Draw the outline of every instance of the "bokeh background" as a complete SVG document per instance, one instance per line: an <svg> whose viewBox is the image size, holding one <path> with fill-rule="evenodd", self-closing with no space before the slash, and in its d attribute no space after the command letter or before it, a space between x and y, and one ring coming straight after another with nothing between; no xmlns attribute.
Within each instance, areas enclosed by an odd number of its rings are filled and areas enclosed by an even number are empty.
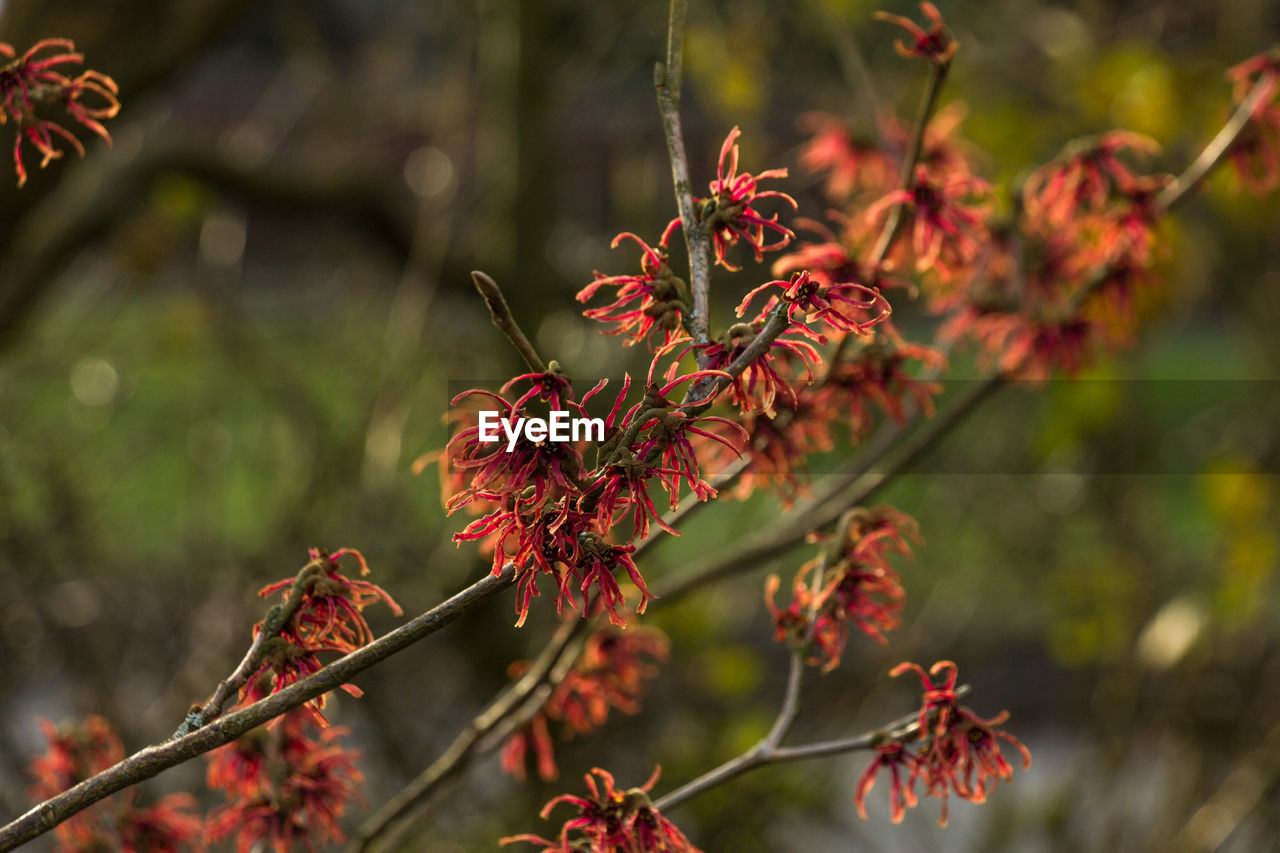
<svg viewBox="0 0 1280 853"><path fill-rule="evenodd" d="M607 4L582 0L267 0L103 0L3 0L0 38L22 49L42 36L67 36L120 85L124 110L110 126L116 144L35 172L24 190L0 179L0 805L7 817L27 810L25 763L42 747L36 719L106 715L133 749L163 738L239 659L261 610L255 590L298 569L309 547L357 546L408 612L420 612L485 571L473 549L453 546L434 474L412 476L412 459L442 444L449 383L508 377L517 365L468 285L474 267L496 277L538 345L585 381L643 363L589 328L571 297L597 270L630 270L634 253L607 248L621 229L654 238L673 210L651 70L665 43L666 3ZM1134 346L1077 380L998 396L881 497L919 518L926 543L902 570L909 591L904 624L886 649L857 639L840 670L812 681L797 737L849 735L912 708L916 692L885 677L897 661L955 658L982 714L1008 708L1036 763L980 807L955 804L950 828L938 830L934 800L890 826L882 789L864 823L851 803L863 756L765 770L696 800L672 815L703 850L1280 850L1280 645L1276 621L1280 486L1280 206L1220 175L1168 225L1171 254ZM1074 136L1127 126L1162 142L1161 167L1180 169L1227 114L1226 67L1269 47L1280 32L1280 8L1261 0L1214 2L939 2L961 45L943 100L961 101L981 172L1004 190ZM504 833L545 830L536 810L598 763L635 785L661 762L664 786L678 784L750 745L766 730L779 699L787 653L772 643L760 583L770 569L788 575L808 553L802 548L654 615L673 640L673 655L639 716L613 718L600 734L560 745L561 781L518 785L485 760L408 839L406 850L490 850ZM825 110L872 131L876 109L913 114L923 72L892 52L893 28L869 18L876 8L917 15L905 1L697 2L690 9L684 109L696 182L710 178L721 139L739 123L746 169L788 165L803 214L822 215L818 179L797 167L806 111ZM551 623L540 613L518 632L506 599L359 678L364 700L340 699L332 716L355 731L373 808L426 765L504 681L507 664L538 649ZM777 502L760 496L703 511L684 536L644 558L646 577L664 577L777 518ZM145 784L146 796L202 788L199 760ZM713 301L722 322L759 273L717 277ZM932 325L903 306L908 331L928 337ZM957 352L955 375L973 375L972 353Z"/></svg>

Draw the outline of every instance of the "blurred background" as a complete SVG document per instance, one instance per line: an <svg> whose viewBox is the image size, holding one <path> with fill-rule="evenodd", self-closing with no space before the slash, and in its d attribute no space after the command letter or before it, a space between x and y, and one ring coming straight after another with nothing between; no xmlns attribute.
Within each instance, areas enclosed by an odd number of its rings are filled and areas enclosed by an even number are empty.
<svg viewBox="0 0 1280 853"><path fill-rule="evenodd" d="M310 547L358 547L409 614L424 610L486 571L472 547L454 548L434 472L412 476L412 460L443 444L449 383L502 380L518 367L469 285L468 271L483 268L499 281L537 345L583 382L644 364L593 330L572 298L594 271L631 272L635 252L607 248L622 229L654 241L674 209L651 72L665 45L666 2L607 4L586 1L182 0L2 0L0 37L22 51L41 37L67 36L122 88L113 144L34 172L24 190L0 178L0 711L0 806L8 819L28 808L26 762L44 747L36 721L104 714L133 749L162 739L240 658L262 609L255 590L297 571ZM979 807L957 802L943 831L932 799L891 826L883 786L871 795L871 821L858 820L851 800L864 755L764 770L695 800L671 816L703 850L1280 850L1280 637L1276 617L1280 527L1280 206L1219 175L1169 223L1164 283L1132 348L1078 380L998 396L881 498L917 517L926 542L902 569L908 592L904 623L886 648L855 638L840 670L812 680L797 738L850 735L912 709L919 693L885 676L898 660L956 659L979 714L1007 709L1036 762ZM1073 137L1125 126L1161 141L1160 167L1177 172L1220 125L1230 104L1226 68L1271 46L1280 31L1280 8L1261 0L1234 2L943 2L938 3L961 44L943 100L968 105L961 133L1001 192ZM660 762L665 791L749 746L769 727L781 693L787 652L773 643L760 585L770 569L788 577L810 552L803 548L654 614L674 650L641 713L559 746L561 780L518 785L486 759L404 844L429 852L494 849L501 834L549 830L536 811L598 764L636 785ZM876 109L913 115L923 69L893 54L894 27L870 20L876 8L919 16L906 1L691 2L684 115L696 190L705 186L727 130L741 124L744 169L789 166L802 215L821 216L820 180L797 166L806 111L829 111L872 133ZM425 766L504 682L507 664L539 649L552 624L543 611L517 632L507 598L357 679L366 698L338 700L331 718L354 729L373 809ZM681 538L645 556L645 576L659 579L778 517L771 497L709 507ZM721 324L760 272L717 276L712 305ZM146 797L203 787L199 760L145 784ZM928 339L932 324L901 307L907 333ZM957 352L954 374L973 375L972 352Z"/></svg>

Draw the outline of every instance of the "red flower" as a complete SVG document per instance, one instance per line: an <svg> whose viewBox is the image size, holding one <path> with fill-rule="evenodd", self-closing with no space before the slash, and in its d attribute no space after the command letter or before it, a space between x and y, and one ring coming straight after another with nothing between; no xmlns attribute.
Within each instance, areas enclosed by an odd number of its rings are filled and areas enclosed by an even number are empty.
<svg viewBox="0 0 1280 853"><path fill-rule="evenodd" d="M874 784L879 771L887 767L891 775L890 802L892 823L902 823L906 808L914 807L918 801L913 789L918 772L918 759L900 743L892 742L877 747L875 756L858 781L855 796L855 802L860 818L867 819L865 801Z"/></svg>
<svg viewBox="0 0 1280 853"><path fill-rule="evenodd" d="M969 201L972 197L983 198L990 195L990 186L979 178L963 175L932 177L925 165L917 165L914 181L910 187L890 192L868 208L866 218L874 222L892 205L902 204L910 206L912 219L912 246L918 271L935 269L944 281L950 281L977 256L980 245L988 236L985 220L987 205Z"/></svg>
<svg viewBox="0 0 1280 853"><path fill-rule="evenodd" d="M895 41L895 48L903 57L918 57L940 65L948 63L957 49L957 44L944 30L944 24L941 14L933 4L927 1L920 4L921 10L931 23L930 29L925 31L908 18L881 11L874 14L875 19L893 23L904 28L915 42L911 44L907 44L900 40Z"/></svg>
<svg viewBox="0 0 1280 853"><path fill-rule="evenodd" d="M788 376L803 369L806 383L812 381L814 367L821 363L821 357L816 349L806 341L777 337L768 348L727 385L728 399L743 412L762 411L771 417L776 414L775 403L779 401L786 405L795 405L795 394ZM722 372L742 354L765 325L766 317L762 314L749 323L737 323L730 327L717 339L708 343L692 345L677 355L677 362L690 349L698 351L699 362L709 370ZM668 375L676 368L674 364Z"/></svg>
<svg viewBox="0 0 1280 853"><path fill-rule="evenodd" d="M1227 155L1241 183L1252 192L1260 195L1275 189L1280 183L1280 108L1270 105L1259 110L1245 127L1230 148Z"/></svg>
<svg viewBox="0 0 1280 853"><path fill-rule="evenodd" d="M1261 86L1262 90L1250 121L1229 149L1228 155L1242 183L1251 190L1260 194L1280 186L1280 105L1276 94L1280 89L1280 51L1273 50L1250 58L1228 70L1227 75L1233 82L1233 98L1239 104L1255 86Z"/></svg>
<svg viewBox="0 0 1280 853"><path fill-rule="evenodd" d="M758 182L767 179L788 177L786 168L767 170L756 175L737 171L739 151L735 141L741 132L735 125L724 142L718 161L717 178L710 183L710 197L698 200L700 223L711 233L715 261L730 270L741 270L726 259L726 250L741 239L753 248L756 262L763 260L763 252L781 249L795 236L791 230L777 222L777 215L766 218L752 207L758 200L771 197L780 198L794 209L798 206L792 197L779 191L758 191ZM766 243L765 230L771 231L777 238L775 242Z"/></svg>
<svg viewBox="0 0 1280 853"><path fill-rule="evenodd" d="M834 421L847 424L851 439L859 440L869 432L875 420L870 409L872 404L896 423L905 424L908 414L905 403L910 400L917 414L932 416L934 412L933 397L941 391L941 384L920 378L917 374L921 368L939 369L946 364L946 358L939 350L924 346L905 343L891 329L889 334L861 344L831 369L825 381L812 392L814 410L834 415ZM913 370L907 366L912 362L919 366Z"/></svg>
<svg viewBox="0 0 1280 853"><path fill-rule="evenodd" d="M83 145L70 131L50 119L38 117L35 112L38 105L57 104L73 119L104 139L109 145L112 139L100 121L116 116L120 108L116 83L109 77L91 69L72 79L56 69L61 66L82 64L84 57L75 51L74 43L67 39L44 39L17 58L11 45L0 43L0 56L12 58L9 63L0 68L0 125L12 120L17 128L13 152L19 187L28 180L21 149L24 139L42 155L41 168L63 155L57 146L56 136L83 157L85 152ZM81 101L87 93L99 102L96 106ZM36 55L51 50L55 52L41 57Z"/></svg>
<svg viewBox="0 0 1280 853"><path fill-rule="evenodd" d="M987 311L976 305L970 305L960 311L939 329L939 340L953 340L964 334L969 334L994 356L998 368L1009 376L1032 381L1043 381L1056 370L1069 376L1076 374L1086 364L1097 337L1096 323L1082 316L1040 320L1030 313Z"/></svg>
<svg viewBox="0 0 1280 853"><path fill-rule="evenodd" d="M919 541L915 520L891 507L882 506L871 509L852 509L842 518L837 540L826 545L824 553L804 564L794 578L792 604L784 610L775 605L775 595L781 580L775 575L769 577L765 589L765 601L774 619L776 639L805 648L807 663L820 664L829 671L839 664L852 624L880 643L886 643L883 632L896 628L905 594L898 575L887 559L891 553L911 556L910 543ZM821 585L816 587L812 575L822 567Z"/></svg>
<svg viewBox="0 0 1280 853"><path fill-rule="evenodd" d="M151 806L141 807L136 804L138 792L132 788L78 813L54 828L63 850L92 850L153 851L163 853L199 849L202 819L188 811L196 807L195 798L185 794L175 794L164 797ZM30 772L38 779L30 793L36 800L46 800L116 764L124 758L123 744L111 724L100 716L88 716L82 724L67 724L60 727L47 720L39 721L49 745L46 753L30 762Z"/></svg>
<svg viewBox="0 0 1280 853"><path fill-rule="evenodd" d="M132 809L122 816L118 828L120 836L120 850L130 853L134 851L145 851L149 853L169 853L180 850L202 848L199 843L204 823L203 816L188 811L198 809L196 798L189 794L178 793L165 796L150 807Z"/></svg>
<svg viewBox="0 0 1280 853"><path fill-rule="evenodd" d="M580 452L569 442L531 441L521 432L514 447L508 452L506 440L482 441L479 423L475 423L454 434L446 445L445 454L452 467L471 472L468 487L453 496L446 505L450 514L477 499L499 502L503 496L517 496L523 507L539 507L555 494L577 489L573 481L583 467ZM489 400L500 416L513 421L529 413L503 397L485 390L472 389L456 396L451 402L452 407L472 398ZM532 392L541 393L545 386L537 382ZM527 401L534 398L527 393L520 398ZM459 534L455 539L476 538ZM495 574L500 571L501 565L495 562ZM523 378L545 378L531 374ZM529 485L534 489L526 495Z"/></svg>
<svg viewBox="0 0 1280 853"><path fill-rule="evenodd" d="M652 596L631 556L636 547L630 545L622 546L610 545L592 533L582 534L582 556L567 575L575 581L580 580L579 588L585 601L589 589L594 585L611 623L623 627L626 621L617 612L625 601L615 578L615 574L619 568L623 569L640 594L640 600L635 609L636 614L644 613L648 601Z"/></svg>
<svg viewBox="0 0 1280 853"><path fill-rule="evenodd" d="M1071 142L1055 161L1036 170L1027 180L1023 189L1024 210L1029 221L1037 231L1051 234L1066 226L1079 227L1082 216L1098 212L1107 206L1114 190L1130 188L1137 178L1119 156L1125 152L1146 156L1159 153L1159 144L1145 135L1127 131L1113 131L1099 136Z"/></svg>
<svg viewBox="0 0 1280 853"><path fill-rule="evenodd" d="M534 753L539 776L546 781L558 775L547 721L562 723L564 736L589 734L605 723L611 710L633 715L639 711L647 682L658 675L657 662L666 662L669 652L669 642L665 634L655 628L643 626L621 630L611 627L596 632L588 639L583 652L567 675L556 687L544 706L525 727L509 736L502 749L502 769L524 781L526 760L531 749ZM518 661L508 670L513 677L521 675L528 666L528 661Z"/></svg>
<svg viewBox="0 0 1280 853"><path fill-rule="evenodd" d="M810 331L806 324L821 320L834 330L864 334L889 317L891 310L889 303L877 290L856 283L835 283L825 284L811 278L808 269L793 273L789 281L775 280L759 286L750 291L736 309L737 316L742 317L755 296L768 288L779 287L783 293L770 297L762 310L767 314L779 300L788 304L788 317L792 322L791 330L816 338L821 337ZM794 320L798 312L803 316L801 321Z"/></svg>
<svg viewBox="0 0 1280 853"><path fill-rule="evenodd" d="M595 853L700 853L679 830L654 807L647 793L658 778L659 770L642 786L625 790L616 790L613 776L603 769L594 768L585 778L590 792L589 798L566 794L554 798L542 809L541 816L546 820L557 805L565 803L578 808L579 814L564 823L557 840L551 840L532 834L524 834L501 839L501 844L525 842L544 846L542 853L573 853L587 849Z"/></svg>
<svg viewBox="0 0 1280 853"><path fill-rule="evenodd" d="M213 842L234 834L238 853L247 853L266 845L278 853L286 853L300 842L313 851L317 842L345 840L337 823L364 778L354 763L359 754L336 743L348 730L338 726L318 727L312 717L294 710L282 717L280 725L256 730L211 753L207 776L209 788L225 790L229 802L211 812L205 827L206 840Z"/></svg>
<svg viewBox="0 0 1280 853"><path fill-rule="evenodd" d="M363 575L370 571L360 552L346 547L331 554L314 548L309 551L310 562L298 575L266 586L258 594L264 598L280 592L284 604L296 600L296 609L275 636L264 642L262 660L240 691L241 702L251 703L280 690L320 670L322 665L316 655L320 652L349 653L373 640L374 636L362 614L363 608L378 602L386 603L395 615L402 615L402 609L383 589L367 581L348 578L340 572L340 559L349 556L355 557ZM323 725L323 695L303 706ZM354 685L346 684L341 689L354 696L362 695ZM264 622L254 626L255 638L264 628Z"/></svg>
<svg viewBox="0 0 1280 853"><path fill-rule="evenodd" d="M829 171L824 188L830 198L845 200L860 188L883 192L893 185L895 170L892 159L872 141L857 138L840 118L821 113L809 113L801 118L813 131L813 137L805 146L800 156L801 165L813 172Z"/></svg>
<svg viewBox="0 0 1280 853"><path fill-rule="evenodd" d="M535 755L538 777L544 781L550 781L558 778L558 768L555 761L553 744L548 728L548 719L545 713L539 711L524 725L506 738L500 752L500 765L502 770L522 782L527 780L526 768L528 755L531 749Z"/></svg>
<svg viewBox="0 0 1280 853"><path fill-rule="evenodd" d="M865 818L864 799L881 767L891 767L894 787L891 797L894 821L900 821L904 808L916 805L914 786L917 778L924 783L926 794L943 800L939 825L945 826L948 818L948 800L951 793L979 804L999 782L1011 780L1013 768L1001 752L1001 740L1014 746L1022 756L1024 770L1030 766L1030 755L1025 746L1012 735L997 728L1008 719L1007 711L985 720L958 704L956 665L950 661L939 661L926 672L920 665L908 662L895 667L890 673L894 677L910 670L918 673L924 689L916 739L923 745L913 754L905 742L882 745L860 780L856 799L860 815ZM946 673L937 684L930 677ZM910 774L904 784L901 774L906 769Z"/></svg>
<svg viewBox="0 0 1280 853"><path fill-rule="evenodd" d="M616 248L624 238L630 238L642 248L641 274L608 276L596 272L594 281L577 294L578 302L587 302L603 286L617 286L616 300L609 305L584 311L584 316L603 323L616 323L616 328L604 332L611 335L626 335L628 346L647 338L654 329L662 329L664 345L679 331L690 300L687 286L669 267L668 241L681 222L677 217L667 225L656 248L651 247L633 233L625 232L614 238L611 246Z"/></svg>

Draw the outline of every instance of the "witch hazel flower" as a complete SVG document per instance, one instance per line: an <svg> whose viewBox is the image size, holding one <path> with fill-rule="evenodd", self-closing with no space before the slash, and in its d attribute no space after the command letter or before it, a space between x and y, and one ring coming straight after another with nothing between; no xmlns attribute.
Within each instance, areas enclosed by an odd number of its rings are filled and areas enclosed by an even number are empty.
<svg viewBox="0 0 1280 853"><path fill-rule="evenodd" d="M808 113L801 117L801 121L814 135L801 151L800 163L811 172L829 172L823 188L829 198L844 201L863 188L883 193L894 183L896 172L892 158L872 140L860 137L851 131L845 121L826 113Z"/></svg>
<svg viewBox="0 0 1280 853"><path fill-rule="evenodd" d="M593 853L700 853L676 826L664 817L653 805L648 793L657 781L660 768L641 787L619 790L611 773L598 767L585 776L590 797L565 794L555 797L541 811L542 819L548 819L557 806L564 804L576 808L579 813L565 822L555 840L532 834L511 836L499 840L504 845L521 842L541 845L543 853L579 853L584 850Z"/></svg>
<svg viewBox="0 0 1280 853"><path fill-rule="evenodd" d="M795 395L790 377L803 371L804 377L795 381L806 384L814 379L814 369L823 361L818 351L809 341L790 338L783 335L772 341L768 349L747 365L740 374L731 378L725 388L729 401L743 413L761 411L771 418L777 414L777 404L794 405ZM714 340L701 344L690 344L677 356L677 360L690 350L697 352L698 362L713 371L725 372L751 344L766 325L767 314L763 313L751 321L735 323ZM698 398L698 405L707 401Z"/></svg>
<svg viewBox="0 0 1280 853"><path fill-rule="evenodd" d="M147 806L137 804L138 790L131 788L78 813L55 827L56 836L63 850L143 850L164 853L201 849L200 838L203 821L196 811L196 799L188 794L170 794ZM29 771L36 781L29 791L34 799L43 800L53 797L120 762L124 757L123 743L112 725L103 717L91 715L81 723L65 723L59 726L48 720L40 720L40 728L48 743L47 751L30 762Z"/></svg>
<svg viewBox="0 0 1280 853"><path fill-rule="evenodd" d="M1055 161L1038 169L1027 179L1023 189L1023 205L1027 221L1036 232L1051 233L1063 228L1079 228L1086 215L1098 212L1107 206L1115 190L1133 186L1137 177L1122 157L1145 158L1160 152L1160 147L1156 141L1142 134L1119 130L1069 143Z"/></svg>
<svg viewBox="0 0 1280 853"><path fill-rule="evenodd" d="M584 310L584 316L602 323L615 324L615 328L606 330L604 334L625 336L627 347L646 339L656 330L662 330L664 345L678 333L691 301L686 283L673 273L669 265L669 240L681 223L678 218L671 221L662 234L657 247L651 247L635 234L626 231L614 238L611 247L616 248L625 238L633 241L642 249L640 274L606 276L596 271L594 281L581 290L576 297L579 302L588 302L603 287L617 287L615 301L606 306Z"/></svg>
<svg viewBox="0 0 1280 853"><path fill-rule="evenodd" d="M285 714L276 726L257 729L211 753L207 771L207 787L225 792L227 803L212 810L204 827L205 840L212 843L234 835L237 853L266 849L284 853L300 845L314 851L320 843L346 840L338 822L358 793L363 777L355 763L359 753L343 746L340 741L349 731L341 726L320 727L312 717L297 710Z"/></svg>
<svg viewBox="0 0 1280 853"><path fill-rule="evenodd" d="M11 45L0 42L0 56L11 60L0 68L0 125L13 121L17 130L13 150L15 169L20 187L25 184L28 174L23 161L22 146L25 141L41 155L40 168L63 155L58 143L66 145L83 157L85 153L84 146L73 133L53 120L36 115L38 110L59 106L68 116L110 144L111 137L101 122L115 116L120 108L117 85L111 78L97 71L87 70L72 79L60 70L62 66L83 64L84 56L76 51L71 39L44 39L19 56Z"/></svg>
<svg viewBox="0 0 1280 853"><path fill-rule="evenodd" d="M1228 69L1227 75L1233 84L1233 98L1237 104L1241 104L1255 87L1263 87L1249 122L1228 150L1228 157L1241 183L1256 194L1266 193L1280 185L1280 97L1280 50L1274 49L1252 57Z"/></svg>
<svg viewBox="0 0 1280 853"><path fill-rule="evenodd" d="M591 734L606 722L611 712L616 711L627 715L638 713L648 682L658 675L658 663L665 663L669 655L669 640L663 632L650 626L633 627L624 631L611 626L591 634L574 666L552 692L543 708L522 728L508 737L502 747L502 769L522 781L526 778L526 761L532 753L540 779L551 780L558 775L554 757L554 747L548 726L550 721L560 723L563 737ZM508 671L513 678L522 675L529 665L529 661L517 661Z"/></svg>
<svg viewBox="0 0 1280 853"><path fill-rule="evenodd" d="M923 784L925 795L942 800L939 826L947 825L950 794L980 804L1000 781L1012 780L1013 767L1002 752L1001 741L1013 747L1021 757L1024 770L1030 767L1030 753L1016 737L1000 728L1008 720L1008 712L1003 712L990 719L982 718L966 707L959 705L958 670L953 661L936 662L928 671L918 664L906 661L889 672L892 677L914 671L920 679L923 690L922 704L912 742L904 738L883 743L860 780L855 799L860 816L866 817L865 800L879 771L887 767L891 773L891 809L894 822L899 822L905 809L918 803L914 788L918 780Z"/></svg>
<svg viewBox="0 0 1280 853"><path fill-rule="evenodd" d="M298 575L266 586L258 594L265 598L281 594L281 608L253 628L255 638L264 630L277 632L263 644L261 660L242 688L240 698L243 703L253 703L320 670L322 666L316 655L322 652L349 653L372 641L374 636L361 611L372 604L384 603L398 616L404 612L384 589L365 580L349 578L342 573L340 562L344 557L354 557L363 575L370 573L367 563L358 551L344 547L330 554L317 548L309 551L310 561ZM323 694L302 707L323 725ZM353 696L361 696L361 691L352 684L344 684L341 689ZM272 625L271 620L281 618L282 613L285 619L283 625Z"/></svg>
<svg viewBox="0 0 1280 853"><path fill-rule="evenodd" d="M911 556L911 544L920 542L915 520L892 507L881 506L870 509L857 508L844 515L834 540L827 543L822 554L802 565L795 579L791 604L784 610L774 602L781 581L773 574L765 585L765 601L774 619L776 639L804 648L807 662L829 671L838 666L853 626L881 644L887 643L883 633L898 626L905 594L900 578L889 562L890 554Z"/></svg>
<svg viewBox="0 0 1280 853"><path fill-rule="evenodd" d="M825 381L811 391L813 409L833 415L847 425L850 437L858 441L869 432L877 419L873 412L873 406L897 424L904 424L909 416L907 405L911 405L916 413L931 417L935 410L933 399L942 390L939 383L921 376L922 371L942 369L947 359L940 350L922 345L908 343L890 328L890 333L865 342L860 341L848 356L832 366Z"/></svg>
<svg viewBox="0 0 1280 853"><path fill-rule="evenodd" d="M794 272L788 281L775 280L756 287L747 294L736 309L737 316L742 318L755 296L772 288L779 288L783 292L771 295L763 307L766 314L780 301L788 305L787 316L793 322L789 329L821 341L822 337L810 329L808 324L819 321L840 332L866 334L889 317L891 310L889 303L877 290L856 283L838 283L824 284L812 278L808 270Z"/></svg>
<svg viewBox="0 0 1280 853"><path fill-rule="evenodd" d="M719 156L716 179L710 182L710 197L697 199L699 223L711 236L715 262L732 271L741 270L727 259L727 249L741 241L752 247L756 262L763 260L763 252L783 249L794 237L794 233L777 221L777 214L766 217L755 208L757 201L776 197L797 210L797 204L791 196L779 191L757 189L761 180L787 177L788 171L784 168L766 170L755 175L738 171L739 149L735 141L741 133L736 125L726 138Z"/></svg>
<svg viewBox="0 0 1280 853"><path fill-rule="evenodd" d="M906 30L910 38L909 42L895 40L895 48L900 55L910 58L919 58L941 66L949 63L958 46L945 30L944 22L940 12L934 4L928 1L920 3L920 9L929 22L931 27L926 31L909 18L880 11L874 14L874 19L893 23Z"/></svg>
<svg viewBox="0 0 1280 853"><path fill-rule="evenodd" d="M890 192L868 208L865 216L868 221L875 222L894 205L906 205L910 212L911 242L917 271L935 270L944 282L949 282L969 267L989 234L985 222L989 209L986 201L991 195L990 185L982 179L961 174L934 177L924 165L917 165L912 183L908 187Z"/></svg>

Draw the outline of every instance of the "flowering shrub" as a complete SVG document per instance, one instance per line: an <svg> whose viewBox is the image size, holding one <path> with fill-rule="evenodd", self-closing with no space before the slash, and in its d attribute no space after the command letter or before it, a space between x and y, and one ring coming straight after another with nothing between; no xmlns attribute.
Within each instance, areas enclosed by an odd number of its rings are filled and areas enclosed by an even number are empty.
<svg viewBox="0 0 1280 853"><path fill-rule="evenodd" d="M701 503L771 489L787 509L811 497L778 534L777 553L806 537L818 552L801 562L785 596L778 575L766 580L764 605L792 663L777 718L767 734L745 753L657 798L657 772L641 787L618 789L610 772L596 767L585 777L589 796L557 796L542 810L575 809L552 839L526 833L505 838L555 851L696 851L667 815L687 800L762 765L870 749L874 755L854 790L855 809L865 818L868 793L884 771L894 823L925 796L941 799L944 825L951 795L978 804L1014 773L1005 746L1031 764L1027 747L1002 728L1009 715L983 718L959 702L967 692L954 663L901 664L889 674L916 673L924 690L919 710L862 736L790 745L809 668L835 670L861 634L886 645L910 594L895 567L923 542L913 518L891 505L865 506L877 486L852 469L848 490L811 495L807 459L846 440L858 445L879 428L896 443L903 425L934 416L949 347L973 347L989 369L981 391L1008 379L1072 375L1135 332L1134 294L1160 285L1155 266L1165 251L1160 218L1225 157L1246 186L1262 192L1280 183L1280 61L1267 53L1230 70L1237 110L1198 160L1179 177L1148 170L1160 147L1147 137L1121 129L1071 143L1016 188L1012 216L1001 217L997 188L978 174L960 132L963 108L937 103L958 44L931 2L919 5L927 24L884 12L876 16L907 33L895 46L930 75L919 119L912 127L885 114L878 139L854 132L834 117L808 116L814 136L799 159L826 176L830 222L785 217L800 207L790 194L760 184L789 179L788 169L743 170L738 126L727 131L706 197L693 196L678 110L684 2L672 5L670 55L655 77L679 210L653 244L626 230L611 245L639 251L639 273L596 274L578 293L588 318L629 347L643 342L650 361L642 381L579 385L560 361L543 359L521 330L495 281L476 272L475 286L526 366L497 388L471 388L453 398L448 444L415 464L439 463L446 510L472 515L452 539L474 545L486 560L485 578L385 636L376 637L364 614L375 603L402 614L357 550L311 551L302 570L259 591L274 603L254 629L245 659L185 720L170 742L128 759L106 722L93 717L81 728L44 727L50 750L32 764L40 807L0 833L21 842L54 825L65 846L172 849L231 838L241 852L342 840L339 820L357 795L362 773L321 710L333 689L361 695L349 679L511 587L517 629L548 591L561 624L542 655L510 666L512 681L425 773L360 830L363 845L404 819L479 753L500 749L503 770L524 781L530 757L543 780L558 776L552 737L589 737L615 713L634 714L670 653L668 637L639 620L665 599L640 558L652 541L681 533L684 517ZM23 183L23 141L51 162L59 139L84 154L74 134L37 111L52 107L109 141L101 122L120 109L111 78L89 70L72 79L57 69L83 62L69 41L43 40L0 69L0 119L16 126L15 167ZM130 794L113 805L93 791L131 783L217 746L208 766L207 784L226 798L202 823L181 794L140 809ZM561 440L527 431L497 442L486 432L486 414L514 422L566 411L582 418L607 405L599 436ZM711 311L711 269L740 270L738 243L751 249L755 287L726 301L735 316ZM916 298L938 322L932 341L912 341L893 321L894 305ZM958 403L923 436L936 439L968 409ZM684 590L733 574L721 570L683 578ZM672 257L677 231L682 234L688 267Z"/></svg>

